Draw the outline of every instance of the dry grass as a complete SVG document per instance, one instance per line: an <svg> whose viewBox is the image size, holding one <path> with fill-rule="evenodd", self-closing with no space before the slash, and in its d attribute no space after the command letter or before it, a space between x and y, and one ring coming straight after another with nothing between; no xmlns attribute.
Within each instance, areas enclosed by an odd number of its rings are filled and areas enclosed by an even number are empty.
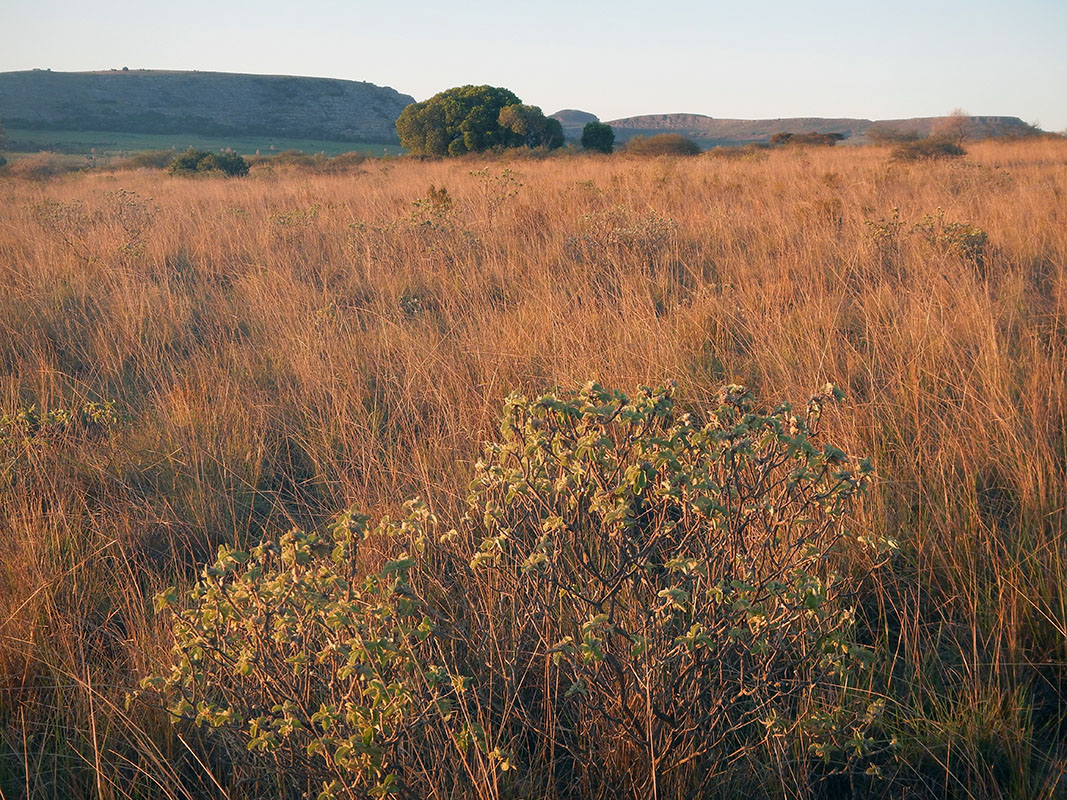
<svg viewBox="0 0 1067 800"><path fill-rule="evenodd" d="M890 734L900 741L899 760L873 789L889 796L1053 797L1064 790L1067 634L1067 142L979 143L957 164L890 165L886 150L845 148L670 161L588 157L504 162L367 161L352 175L256 172L246 179L181 179L143 172L0 181L0 413L112 400L125 419L104 434L0 444L0 789L4 796L201 796L226 785L209 752L143 709L123 711L123 693L167 643L149 602L158 587L184 577L221 542L248 542L266 528L314 524L349 504L384 513L418 493L447 516L463 501L468 464L492 432L507 392L597 381L623 388L675 379L679 398L700 409L728 382L746 383L765 399L803 401L828 379L844 387L850 402L832 421L833 437L874 458L882 478L863 521L903 544L893 571L871 588L864 610L879 660ZM951 222L979 227L988 237L978 255L957 243ZM940 237L912 229L941 208Z"/></svg>

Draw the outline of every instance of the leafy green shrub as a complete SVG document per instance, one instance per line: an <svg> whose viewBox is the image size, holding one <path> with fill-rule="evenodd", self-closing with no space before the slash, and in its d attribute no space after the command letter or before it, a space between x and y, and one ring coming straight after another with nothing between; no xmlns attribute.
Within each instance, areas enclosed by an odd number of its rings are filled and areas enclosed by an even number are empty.
<svg viewBox="0 0 1067 800"><path fill-rule="evenodd" d="M798 417L787 404L761 413L742 386L724 388L719 405L703 424L675 411L672 391L641 389L633 399L591 383L580 393L552 393L531 401L515 394L505 403L500 441L490 444L475 469L466 514L444 535L423 504L412 501L404 518L369 530L364 517L347 514L324 535L295 531L246 553L222 549L174 618L174 664L143 684L162 693L173 716L212 727L238 766L270 766L280 792L325 787L322 797L400 794L427 796L492 785L494 796L695 797L721 787L725 764L742 765L749 782L809 783L811 773L864 763L878 749L870 732L881 710L859 690L870 653L855 642L852 605L859 578L840 568L842 555L860 543L882 552L890 544L851 534L844 523L872 476L871 465L817 439L822 408L841 395L829 385ZM371 548L389 552L380 568L360 569ZM177 607L179 595L172 589L158 597L158 606Z"/></svg>
<svg viewBox="0 0 1067 800"><path fill-rule="evenodd" d="M477 467L464 540L471 570L460 579L475 613L463 623L473 637L468 668L477 680L464 705L477 696L483 708L512 708L511 719L500 720L497 746L525 765L545 756L549 740L558 753L565 753L577 784L598 786L606 796L631 788L644 797L656 786L664 796L701 796L716 784L716 766L749 756L752 776L764 769L802 775L811 750L825 759L869 754L874 744L867 731L879 709L852 692L870 654L854 642L851 604L856 582L838 569L838 557L851 538L843 522L872 477L871 464L815 442L822 406L840 395L830 386L798 418L786 404L765 414L757 411L748 392L737 385L722 390L721 404L704 424L674 410L672 392L643 389L632 399L591 384L579 395L551 394L531 401L514 395L505 406L501 442L489 445ZM506 687L507 696L495 696L487 687Z"/></svg>
<svg viewBox="0 0 1067 800"><path fill-rule="evenodd" d="M240 155L232 151L227 151L216 153L191 148L187 151L175 157L170 163L169 172L175 174L207 173L217 171L221 172L228 176L243 176L248 174L249 168L248 162Z"/></svg>
<svg viewBox="0 0 1067 800"><path fill-rule="evenodd" d="M642 136L635 136L626 143L625 150L626 154L645 156L688 156L697 155L702 152L699 144L682 135L665 133L646 137Z"/></svg>
<svg viewBox="0 0 1067 800"><path fill-rule="evenodd" d="M988 234L981 228L969 223L945 221L943 209L938 208L934 215L927 215L912 228L929 244L942 251L971 262L979 268L983 267L988 239Z"/></svg>
<svg viewBox="0 0 1067 800"><path fill-rule="evenodd" d="M112 403L88 403L68 409L59 408L43 411L34 406L24 407L12 412L0 414L0 491L11 492L17 483L24 491L28 485L54 482L59 471L71 466L72 459L63 455L64 450L101 439L118 425L120 418Z"/></svg>
<svg viewBox="0 0 1067 800"><path fill-rule="evenodd" d="M206 567L189 597L190 605L174 615L174 660L171 670L145 678L141 686L161 692L173 716L213 728L238 768L271 766L261 775L274 775L279 792L313 791L319 798L388 795L400 789L403 768L415 764L421 750L449 750L455 696L466 682L437 663L431 646L435 631L424 603L412 594L408 575L425 544L425 529L433 521L423 505L412 503L407 518L368 530L365 517L346 513L323 535L296 530L244 552L220 548L216 563ZM398 542L411 549L373 571L357 566L368 556L360 551L368 537ZM178 593L173 588L156 597L157 610L178 604Z"/></svg>
<svg viewBox="0 0 1067 800"><path fill-rule="evenodd" d="M940 137L929 137L918 140L902 142L895 147L891 154L891 160L902 161L936 160L961 157L966 154L964 148L951 139Z"/></svg>
<svg viewBox="0 0 1067 800"><path fill-rule="evenodd" d="M7 163L7 159L0 155L0 168L4 167Z"/></svg>

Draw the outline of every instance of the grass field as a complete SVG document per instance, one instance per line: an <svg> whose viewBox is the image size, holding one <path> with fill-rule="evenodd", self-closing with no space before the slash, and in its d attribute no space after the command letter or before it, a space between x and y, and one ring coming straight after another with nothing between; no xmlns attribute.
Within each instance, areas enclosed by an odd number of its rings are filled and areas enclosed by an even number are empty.
<svg viewBox="0 0 1067 800"><path fill-rule="evenodd" d="M566 720L537 714L512 728L490 726L495 714L548 697L552 661L539 644L545 674L481 708L495 750L422 733L391 751L409 797L606 797L707 797L1058 798L1067 783L1067 141L972 144L962 160L898 165L880 148L788 150L672 160L569 156L539 160L368 161L348 176L258 171L243 179L185 179L144 171L66 175L44 182L0 178L0 414L8 414L0 446L0 793L7 798L297 797L306 753L250 779L236 761L246 740L169 722L150 702L124 703L141 677L170 663L171 618L153 607L152 596L173 584L188 588L220 544L243 549L296 525L321 529L345 507L398 516L407 498L422 496L445 528L463 527L464 497L484 443L501 437L500 406L512 390L531 395L592 380L622 390L674 381L677 403L700 418L714 411L724 384L745 384L764 409L789 400L799 409L829 380L847 399L822 421L825 436L848 453L870 456L878 476L863 505L848 518L849 535L895 540L899 553L874 572L857 550L835 555L857 588L843 602L870 662L859 685L841 688L840 702L858 692L881 708L859 756L821 751L804 726L749 721L733 758L719 760L712 744L681 754L671 772L656 748L682 714L645 714L647 727L614 739L610 719L652 706L639 696L613 697ZM486 603L484 649L508 663L510 635L527 623L517 599L430 564L412 585L447 604ZM83 422L26 420L30 409L84 412ZM564 746L571 736L601 748L582 763ZM821 696L814 689L781 713L800 714ZM700 687L674 698L686 710L703 702Z"/></svg>
<svg viewBox="0 0 1067 800"><path fill-rule="evenodd" d="M92 155L105 164L108 159L145 151L162 150L184 151L191 147L211 151L231 149L243 155L268 154L293 149L311 154L324 153L331 156L354 151L371 155L396 154L403 152L399 145L387 145L302 139L283 139L264 137L236 137L226 136L210 137L188 134L159 135L113 132L75 131L56 131L9 129L6 150L9 154L16 156L44 151L80 156Z"/></svg>

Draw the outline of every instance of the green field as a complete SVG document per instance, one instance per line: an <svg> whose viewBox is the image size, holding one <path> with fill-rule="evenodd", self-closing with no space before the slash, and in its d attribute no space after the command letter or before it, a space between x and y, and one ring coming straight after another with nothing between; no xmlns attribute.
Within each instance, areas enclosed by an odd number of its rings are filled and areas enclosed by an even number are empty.
<svg viewBox="0 0 1067 800"><path fill-rule="evenodd" d="M192 147L212 151L228 148L245 155L266 154L294 149L309 153L323 153L332 156L347 152L357 151L376 156L404 152L400 146L352 142L263 137L217 136L201 136L193 134L148 134L96 131L60 131L13 129L7 129L7 144L5 152L16 156L44 151L74 155L95 155L99 158L122 157L133 153L154 150L184 150Z"/></svg>

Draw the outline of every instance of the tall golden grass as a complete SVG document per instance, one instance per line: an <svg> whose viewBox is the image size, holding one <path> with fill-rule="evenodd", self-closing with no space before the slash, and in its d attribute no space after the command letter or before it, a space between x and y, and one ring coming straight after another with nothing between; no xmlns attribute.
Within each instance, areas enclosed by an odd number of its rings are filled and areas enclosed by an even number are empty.
<svg viewBox="0 0 1067 800"><path fill-rule="evenodd" d="M880 479L859 523L901 543L901 555L870 587L861 609L886 702L885 733L898 741L896 760L869 792L888 796L1052 798L1067 789L1067 543L1067 141L974 144L959 163L895 164L878 147L759 152L733 159L648 160L592 157L505 161L367 161L349 175L312 174L259 166L244 180L172 178L153 171L69 175L36 182L0 178L0 414L113 401L121 421L94 435L76 432L0 442L0 792L8 798L242 796L213 758L209 742L122 698L168 647L167 632L151 610L152 593L191 576L219 543L246 542L288 525L316 525L352 504L379 515L420 494L444 517L461 508L470 464L494 430L503 396L593 380L620 388L675 380L679 399L696 409L708 406L724 383L745 383L766 401L803 401L828 380L845 388L849 403L828 422L833 440L874 458Z"/></svg>

